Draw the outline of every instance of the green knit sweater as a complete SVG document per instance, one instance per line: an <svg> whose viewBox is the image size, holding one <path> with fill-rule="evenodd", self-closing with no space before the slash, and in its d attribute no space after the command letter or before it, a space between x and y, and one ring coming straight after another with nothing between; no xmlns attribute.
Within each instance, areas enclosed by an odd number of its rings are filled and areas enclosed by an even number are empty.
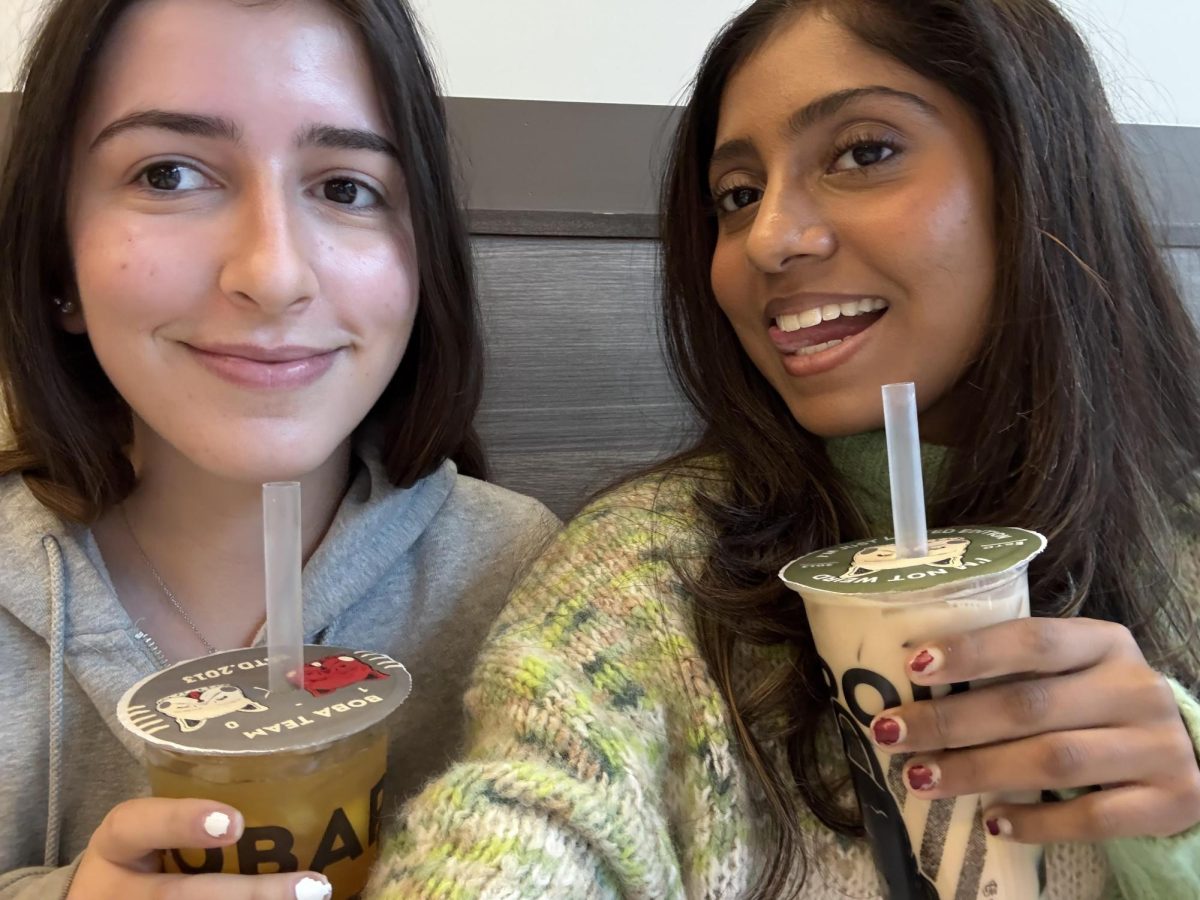
<svg viewBox="0 0 1200 900"><path fill-rule="evenodd" d="M670 560L702 557L694 492L696 473L634 482L594 504L565 528L515 593L482 653L466 702L472 721L464 759L409 803L384 847L367 896L392 900L420 898L736 898L747 895L763 865L761 800L748 781L721 695L697 649L689 597L679 583ZM1047 848L1047 897L1078 900L1106 897L1145 900L1200 897L1200 828L1172 838L1123 840L1100 845L1063 845ZM836 836L807 814L802 821L807 874L800 897L881 897L881 889L866 843ZM830 451L842 473L854 476L856 499L867 518L887 531L886 463L878 435L832 442ZM743 651L740 663L749 674L780 663L782 656L768 648ZM1177 687L1178 702L1194 741L1200 747L1200 706ZM845 765L832 728L823 733L829 774L844 773ZM926 451L927 483L935 483L942 452Z"/></svg>

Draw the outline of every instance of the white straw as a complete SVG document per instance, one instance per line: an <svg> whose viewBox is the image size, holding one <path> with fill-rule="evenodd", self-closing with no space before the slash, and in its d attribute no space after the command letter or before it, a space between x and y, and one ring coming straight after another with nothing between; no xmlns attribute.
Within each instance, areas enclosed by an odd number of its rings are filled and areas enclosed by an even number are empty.
<svg viewBox="0 0 1200 900"><path fill-rule="evenodd" d="M914 384L910 382L883 386L882 390L895 540L898 556L904 559L919 558L927 555L928 549L922 471Z"/></svg>
<svg viewBox="0 0 1200 900"><path fill-rule="evenodd" d="M263 490L265 578L266 596L269 680L269 691L273 694L302 687L303 643L301 593L301 492L299 482L264 483Z"/></svg>

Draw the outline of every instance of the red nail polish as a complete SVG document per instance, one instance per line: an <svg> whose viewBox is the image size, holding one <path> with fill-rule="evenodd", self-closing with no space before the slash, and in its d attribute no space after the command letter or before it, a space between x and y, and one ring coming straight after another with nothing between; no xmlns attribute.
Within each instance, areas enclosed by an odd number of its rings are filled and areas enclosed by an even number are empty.
<svg viewBox="0 0 1200 900"><path fill-rule="evenodd" d="M986 820L986 826L989 833L993 836L999 836L1001 832L999 821L993 817Z"/></svg>
<svg viewBox="0 0 1200 900"><path fill-rule="evenodd" d="M934 786L936 782L935 774L931 768L923 765L915 765L908 770L907 777L910 787L915 790L926 790Z"/></svg>
<svg viewBox="0 0 1200 900"><path fill-rule="evenodd" d="M923 673L926 669L934 660L933 655L927 650L922 650L912 661L910 665L912 670L919 673Z"/></svg>
<svg viewBox="0 0 1200 900"><path fill-rule="evenodd" d="M897 720L886 717L876 719L872 727L875 739L878 744L885 745L891 745L897 743L901 738L901 726Z"/></svg>

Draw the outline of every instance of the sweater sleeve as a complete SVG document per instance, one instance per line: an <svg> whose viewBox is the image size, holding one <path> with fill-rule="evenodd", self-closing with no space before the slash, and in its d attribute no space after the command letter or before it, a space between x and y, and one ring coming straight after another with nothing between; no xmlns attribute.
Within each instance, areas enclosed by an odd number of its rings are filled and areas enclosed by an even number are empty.
<svg viewBox="0 0 1200 900"><path fill-rule="evenodd" d="M0 875L0 900L62 900L67 896L79 862L78 858L71 864L60 868L38 867L29 867L12 870Z"/></svg>
<svg viewBox="0 0 1200 900"><path fill-rule="evenodd" d="M666 517L631 504L590 509L559 535L510 600L481 655L466 703L472 725L466 758L407 804L395 834L385 840L367 896L379 900L498 897L667 898L684 896L688 873L709 863L728 867L737 857L735 829L722 827L711 809L689 808L688 797L702 794L675 788L691 779L718 809L736 802L733 778L712 763L721 728L705 728L705 719L720 723L719 700L695 697L697 654L680 625L664 623L676 614L662 598L673 591L674 571L662 550ZM708 821L702 841L686 822ZM706 873L705 885L720 884Z"/></svg>
<svg viewBox="0 0 1200 900"><path fill-rule="evenodd" d="M1109 841L1102 845L1109 861L1113 876L1109 897L1124 900L1168 900L1200 897L1200 824L1182 833L1168 838L1134 838ZM1200 758L1200 704L1176 681L1169 679L1184 722Z"/></svg>

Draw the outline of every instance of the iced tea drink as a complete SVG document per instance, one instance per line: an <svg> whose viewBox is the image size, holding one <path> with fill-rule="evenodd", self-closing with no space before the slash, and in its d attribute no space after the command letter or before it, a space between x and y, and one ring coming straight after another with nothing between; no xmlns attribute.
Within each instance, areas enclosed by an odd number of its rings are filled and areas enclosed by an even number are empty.
<svg viewBox="0 0 1200 900"><path fill-rule="evenodd" d="M916 644L1030 615L1027 565L1046 545L1043 536L1023 529L980 527L929 531L928 556L903 560L886 540L861 541L813 553L790 563L780 574L788 586L800 593L833 702L833 708L876 863L892 900L961 900L978 897L993 900L1034 900L1042 892L1042 848L992 838L985 829L981 813L995 801L1032 802L1038 795L975 795L929 801L911 796L901 775L907 756L877 751L868 733L872 719L887 708L981 686L967 683L931 688L911 683L906 666Z"/></svg>
<svg viewBox="0 0 1200 900"><path fill-rule="evenodd" d="M407 696L412 682L402 665L381 654L309 645L305 650L304 689L273 697L267 691L266 656L262 648L232 651L178 664L135 685L120 702L119 717L129 729L144 739L151 791L158 797L214 799L241 810L247 827L234 846L208 849L173 848L165 851L165 870L184 873L217 872L256 874L310 870L324 873L333 885L335 900L351 900L362 892L376 851L385 796L389 715Z"/></svg>

